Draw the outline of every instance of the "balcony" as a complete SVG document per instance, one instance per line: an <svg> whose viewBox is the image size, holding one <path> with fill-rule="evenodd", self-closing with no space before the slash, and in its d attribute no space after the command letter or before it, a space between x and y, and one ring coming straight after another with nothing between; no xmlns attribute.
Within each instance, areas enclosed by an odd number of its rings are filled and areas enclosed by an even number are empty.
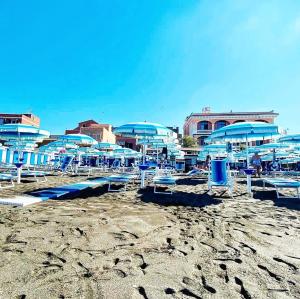
<svg viewBox="0 0 300 299"><path fill-rule="evenodd" d="M195 134L200 135L210 135L212 133L212 129L208 129L206 130L197 130Z"/></svg>

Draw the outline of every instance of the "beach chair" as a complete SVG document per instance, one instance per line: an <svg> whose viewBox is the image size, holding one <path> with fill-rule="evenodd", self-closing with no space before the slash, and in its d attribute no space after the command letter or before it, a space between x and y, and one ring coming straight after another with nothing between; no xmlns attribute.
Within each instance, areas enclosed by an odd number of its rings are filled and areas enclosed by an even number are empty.
<svg viewBox="0 0 300 299"><path fill-rule="evenodd" d="M229 167L229 166L226 159L222 160L212 160L210 164L208 176L208 188L210 193L212 193L213 188L216 188L225 189L226 192L227 190L229 194L232 198L233 186L233 179L230 172Z"/></svg>
<svg viewBox="0 0 300 299"><path fill-rule="evenodd" d="M61 176L62 176L70 172L71 172L72 175L74 172L72 167L72 163L74 158L74 156L65 156L59 168L59 172L60 171L62 172Z"/></svg>
<svg viewBox="0 0 300 299"><path fill-rule="evenodd" d="M112 175L108 177L107 176L108 184L108 191L111 192L119 192L126 191L127 187L127 186L129 183L134 181L137 177L136 175L128 174L122 174L118 175L116 174L117 175ZM113 189L112 187L113 183L115 185L124 185L124 187L120 189Z"/></svg>
<svg viewBox="0 0 300 299"><path fill-rule="evenodd" d="M154 189L154 193L159 194L173 194L173 191L176 184L176 179L170 175L155 175L153 179ZM167 186L169 191L157 191L157 187L161 187L159 186Z"/></svg>
<svg viewBox="0 0 300 299"><path fill-rule="evenodd" d="M14 180L17 178L11 174L0 174L0 190L3 189L11 188L14 187L15 183L14 185ZM2 182L8 182L8 184L2 185Z"/></svg>
<svg viewBox="0 0 300 299"><path fill-rule="evenodd" d="M277 199L287 198L291 198L300 199L300 182L295 180L284 178L266 178L264 179L263 180L263 190L265 190L266 184L272 185L275 189L276 191ZM281 189L296 189L296 193L298 195L293 197L282 195L280 195L279 190Z"/></svg>

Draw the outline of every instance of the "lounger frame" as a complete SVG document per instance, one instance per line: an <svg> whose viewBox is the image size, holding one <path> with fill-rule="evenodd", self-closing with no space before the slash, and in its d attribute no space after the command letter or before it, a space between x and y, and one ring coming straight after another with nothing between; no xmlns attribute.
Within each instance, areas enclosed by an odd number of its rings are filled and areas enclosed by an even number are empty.
<svg viewBox="0 0 300 299"><path fill-rule="evenodd" d="M277 199L291 198L292 199L300 199L300 185L293 185L288 183L299 183L296 181L286 180L278 181L277 183L272 180L268 179L264 179L263 182L263 190L265 190L266 184L266 183L273 186L275 189L277 197ZM280 195L280 189L296 189L297 196L290 196Z"/></svg>

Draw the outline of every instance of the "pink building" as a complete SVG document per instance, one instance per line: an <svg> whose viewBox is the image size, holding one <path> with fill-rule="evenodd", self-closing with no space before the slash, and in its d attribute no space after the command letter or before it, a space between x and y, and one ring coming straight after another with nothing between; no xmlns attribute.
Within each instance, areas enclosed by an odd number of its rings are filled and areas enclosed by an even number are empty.
<svg viewBox="0 0 300 299"><path fill-rule="evenodd" d="M183 131L185 136L192 136L198 140L199 145L203 145L206 138L215 130L223 127L227 125L240 122L251 121L259 121L273 124L278 114L273 111L263 112L235 112L215 113L211 112L210 107L206 107L202 109L202 113L193 113L189 115L186 119L184 124Z"/></svg>

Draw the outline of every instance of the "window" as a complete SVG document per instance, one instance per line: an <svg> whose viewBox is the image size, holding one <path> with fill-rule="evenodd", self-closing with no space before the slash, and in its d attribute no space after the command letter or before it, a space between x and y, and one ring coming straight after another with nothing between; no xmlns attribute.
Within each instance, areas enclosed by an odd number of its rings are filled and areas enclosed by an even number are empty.
<svg viewBox="0 0 300 299"><path fill-rule="evenodd" d="M225 120L220 120L216 122L215 123L215 130L219 129L228 125L229 125L229 122Z"/></svg>
<svg viewBox="0 0 300 299"><path fill-rule="evenodd" d="M207 121L201 121L199 122L198 122L197 126L197 130L210 130L212 129L212 125L211 122Z"/></svg>

